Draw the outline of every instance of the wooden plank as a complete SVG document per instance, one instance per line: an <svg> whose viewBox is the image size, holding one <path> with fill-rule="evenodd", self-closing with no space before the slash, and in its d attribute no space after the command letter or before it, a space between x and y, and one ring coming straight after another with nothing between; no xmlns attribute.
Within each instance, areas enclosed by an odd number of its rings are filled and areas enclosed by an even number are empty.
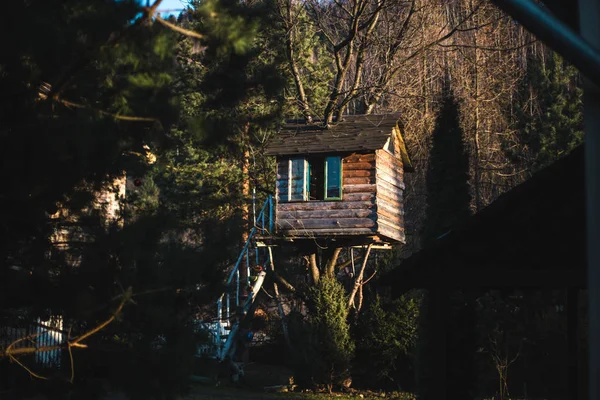
<svg viewBox="0 0 600 400"><path fill-rule="evenodd" d="M392 198L397 200L395 201L403 201L403 189L390 184L384 181L378 181L377 186L377 192L382 193L386 196Z"/></svg>
<svg viewBox="0 0 600 400"><path fill-rule="evenodd" d="M382 203L392 209L402 209L404 208L404 204L403 202L399 202L394 199L387 197L383 193L379 192L377 195L376 205L378 203Z"/></svg>
<svg viewBox="0 0 600 400"><path fill-rule="evenodd" d="M338 229L342 230L346 228L373 228L377 225L374 220L369 218L342 218L320 219L305 219L301 220L297 219L281 219L277 219L278 230L293 229L305 229L309 230L318 229Z"/></svg>
<svg viewBox="0 0 600 400"><path fill-rule="evenodd" d="M344 185L359 184L372 184L376 183L376 181L375 177L353 177L345 178L344 176L343 183Z"/></svg>
<svg viewBox="0 0 600 400"><path fill-rule="evenodd" d="M393 205L387 202L380 199L379 198L376 202L376 208L377 212L379 212L383 210L386 215L403 217L404 215L404 209L402 204L397 203Z"/></svg>
<svg viewBox="0 0 600 400"><path fill-rule="evenodd" d="M342 162L370 162L375 160L376 159L376 155L372 152L373 153L360 154L354 153L343 158Z"/></svg>
<svg viewBox="0 0 600 400"><path fill-rule="evenodd" d="M375 177L376 173L374 169L364 170L348 170L344 169L343 172L343 177L344 179L357 177Z"/></svg>
<svg viewBox="0 0 600 400"><path fill-rule="evenodd" d="M385 151L381 151L383 152L377 154L376 161L376 166L385 165L389 169L399 171L404 174L404 170L402 162L397 158L396 158Z"/></svg>
<svg viewBox="0 0 600 400"><path fill-rule="evenodd" d="M404 231L404 222L402 217L394 216L389 216L384 213L378 211L377 216L377 221L378 223L382 222L396 229Z"/></svg>
<svg viewBox="0 0 600 400"><path fill-rule="evenodd" d="M403 165L401 160L388 153L387 151L382 151L377 153L376 164L378 168L383 165L388 169L398 171L401 173L404 173Z"/></svg>
<svg viewBox="0 0 600 400"><path fill-rule="evenodd" d="M396 157L388 152L384 150L377 150L376 153L377 159L376 157L377 163L381 163L379 162L385 163L389 165L394 169L403 170L404 169L403 164L401 159Z"/></svg>
<svg viewBox="0 0 600 400"><path fill-rule="evenodd" d="M362 201L374 201L376 196L375 193L343 193L343 202Z"/></svg>
<svg viewBox="0 0 600 400"><path fill-rule="evenodd" d="M377 228L377 233L388 238L398 241L405 244L405 234L404 232L389 226L383 222L379 222Z"/></svg>
<svg viewBox="0 0 600 400"><path fill-rule="evenodd" d="M368 170L375 169L375 163L374 161L370 163L366 162L354 162L348 163L344 162L343 165L343 170Z"/></svg>
<svg viewBox="0 0 600 400"><path fill-rule="evenodd" d="M342 209L367 209L374 208L375 204L374 201L365 200L367 201L319 201L282 203L277 205L277 213L303 210Z"/></svg>
<svg viewBox="0 0 600 400"><path fill-rule="evenodd" d="M376 185L374 184L358 184L356 185L343 185L343 193L375 193L376 191Z"/></svg>
<svg viewBox="0 0 600 400"><path fill-rule="evenodd" d="M377 170L377 174L376 179L378 183L380 182L384 182L389 184L402 190L406 189L405 188L405 185L402 178L397 176L395 176L380 170Z"/></svg>
<svg viewBox="0 0 600 400"><path fill-rule="evenodd" d="M404 201L404 191L398 188L394 188L394 190L391 190L387 187L383 187L383 185L377 185L377 197L380 197L390 202L390 204L397 203L402 204Z"/></svg>
<svg viewBox="0 0 600 400"><path fill-rule="evenodd" d="M296 230L292 229L288 230L282 230L280 233L288 237L299 237L304 238L324 236L341 236L368 235L372 235L375 233L375 229L367 228L346 228L342 230L336 229L314 229L309 231L305 230Z"/></svg>
<svg viewBox="0 0 600 400"><path fill-rule="evenodd" d="M376 174L378 178L381 177L386 180L390 183L400 186L404 187L404 174L396 170L392 169L385 165L377 164L377 172Z"/></svg>
<svg viewBox="0 0 600 400"><path fill-rule="evenodd" d="M403 171L396 168L392 167L387 164L377 162L376 174L379 179L380 176L384 179L388 180L390 183L395 184L399 183L402 187L404 184L404 175Z"/></svg>
<svg viewBox="0 0 600 400"><path fill-rule="evenodd" d="M390 193L389 191L379 188L376 197L376 204L383 203L383 205L388 207L392 209L403 209L404 205L402 193Z"/></svg>
<svg viewBox="0 0 600 400"><path fill-rule="evenodd" d="M379 208L376 211L377 217L379 221L382 217L383 218L392 222L400 227L404 226L404 216L398 213L388 211L390 210Z"/></svg>
<svg viewBox="0 0 600 400"><path fill-rule="evenodd" d="M406 238L404 232L400 232L396 230L387 227L383 225L382 225L378 227L377 233L382 236L385 240L391 240L396 241L402 243L406 243Z"/></svg>
<svg viewBox="0 0 600 400"><path fill-rule="evenodd" d="M400 232L404 232L404 228L393 222L384 217L380 217L377 221L378 226L382 225L382 224L389 228L394 229Z"/></svg>
<svg viewBox="0 0 600 400"><path fill-rule="evenodd" d="M302 220L307 219L320 219L343 218L360 218L375 217L375 209L364 208L362 209L347 209L325 210L303 210L279 212L277 216L281 219L298 219Z"/></svg>

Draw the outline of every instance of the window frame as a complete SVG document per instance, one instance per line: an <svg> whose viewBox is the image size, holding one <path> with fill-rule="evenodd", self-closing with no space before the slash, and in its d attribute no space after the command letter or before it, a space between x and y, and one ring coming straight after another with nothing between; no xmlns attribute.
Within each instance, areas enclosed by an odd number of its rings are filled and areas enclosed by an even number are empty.
<svg viewBox="0 0 600 400"><path fill-rule="evenodd" d="M329 156L327 155L319 155L315 156L301 156L291 157L287 159L287 196L278 195L279 201L286 202L307 202L330 201L339 201L343 200L343 157L338 155ZM322 163L323 178L321 184L318 188L322 193L322 198L311 199L310 192L311 181L310 176L314 163ZM339 188L339 196L328 196L328 186L330 181L329 170L329 161L335 158L339 165L339 175L337 179L337 184ZM296 175L293 174L294 170L294 162L302 161L302 172ZM293 185L294 181L302 181L302 192L293 191L292 188L298 189L298 185ZM314 197L321 197L319 194Z"/></svg>
<svg viewBox="0 0 600 400"><path fill-rule="evenodd" d="M288 159L288 189L287 202L298 202L307 201L307 179L308 163L306 157L292 157ZM293 198L294 192L292 192L292 187L294 179L293 173L293 163L297 160L302 161L302 176L301 181L302 189L301 198Z"/></svg>

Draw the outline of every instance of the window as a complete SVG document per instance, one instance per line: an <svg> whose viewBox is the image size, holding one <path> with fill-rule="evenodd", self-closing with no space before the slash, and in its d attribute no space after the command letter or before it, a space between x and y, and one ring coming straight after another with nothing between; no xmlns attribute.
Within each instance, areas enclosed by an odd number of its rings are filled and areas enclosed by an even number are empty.
<svg viewBox="0 0 600 400"><path fill-rule="evenodd" d="M330 200L342 200L342 164L340 156L314 156L305 158L294 158L287 160L288 177L287 182L283 181L277 182L280 188L279 193L279 201L286 201Z"/></svg>
<svg viewBox="0 0 600 400"><path fill-rule="evenodd" d="M306 199L306 189L307 163L306 159L300 158L295 159L291 159L289 162L289 175L288 185L289 201L301 201Z"/></svg>
<svg viewBox="0 0 600 400"><path fill-rule="evenodd" d="M341 200L342 196L342 190L341 157L327 157L325 160L325 200L330 200L337 199Z"/></svg>

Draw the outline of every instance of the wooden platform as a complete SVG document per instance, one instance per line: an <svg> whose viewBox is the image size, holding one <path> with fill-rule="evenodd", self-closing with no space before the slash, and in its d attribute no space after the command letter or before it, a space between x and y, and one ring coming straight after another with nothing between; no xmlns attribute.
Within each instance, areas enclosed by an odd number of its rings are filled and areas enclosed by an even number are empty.
<svg viewBox="0 0 600 400"><path fill-rule="evenodd" d="M370 244L372 249L387 250L391 250L393 243L377 235L364 236L360 236L334 235L322 236L256 236L256 243L257 247L300 246L317 243L322 244L333 244L340 247L348 247L361 248Z"/></svg>

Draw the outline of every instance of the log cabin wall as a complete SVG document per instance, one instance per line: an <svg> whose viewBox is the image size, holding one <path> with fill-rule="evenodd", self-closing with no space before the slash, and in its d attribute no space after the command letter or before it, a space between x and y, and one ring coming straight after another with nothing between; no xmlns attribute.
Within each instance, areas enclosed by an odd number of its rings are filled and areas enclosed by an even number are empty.
<svg viewBox="0 0 600 400"><path fill-rule="evenodd" d="M336 236L374 235L377 231L376 199L376 157L374 153L366 154L353 153L342 158L342 200L328 201L311 201L285 202L277 201L276 210L276 226L279 235L295 237ZM288 186L288 158L282 158L277 161L277 199L287 196Z"/></svg>
<svg viewBox="0 0 600 400"><path fill-rule="evenodd" d="M376 194L377 231L380 235L405 243L404 220L403 192L405 188L403 177L404 170L402 160L397 156L385 150L377 150L375 155L376 161Z"/></svg>

